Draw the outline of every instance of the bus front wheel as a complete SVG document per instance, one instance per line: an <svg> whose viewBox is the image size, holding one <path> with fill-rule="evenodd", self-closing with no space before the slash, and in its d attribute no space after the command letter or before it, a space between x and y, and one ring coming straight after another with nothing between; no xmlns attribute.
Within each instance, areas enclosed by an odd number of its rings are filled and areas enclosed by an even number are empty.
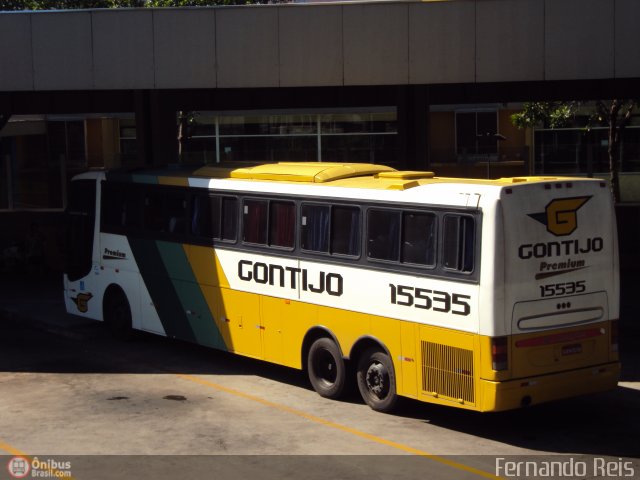
<svg viewBox="0 0 640 480"><path fill-rule="evenodd" d="M133 333L132 326L132 318L130 306L125 294L120 289L113 289L107 293L105 300L104 313L104 320L108 329L114 337L123 340L127 340L131 339Z"/></svg>
<svg viewBox="0 0 640 480"><path fill-rule="evenodd" d="M315 391L320 395L326 398L335 399L339 398L342 394L344 390L346 381L346 371L345 364L339 349L335 342L329 338L324 337L316 340L311 345L307 359L307 367L309 379Z"/></svg>
<svg viewBox="0 0 640 480"><path fill-rule="evenodd" d="M395 378L392 361L387 354L375 348L371 348L364 352L358 361L357 372L357 380L358 388L363 399L373 410L384 412L389 412L393 410L397 401L396 386Z"/></svg>

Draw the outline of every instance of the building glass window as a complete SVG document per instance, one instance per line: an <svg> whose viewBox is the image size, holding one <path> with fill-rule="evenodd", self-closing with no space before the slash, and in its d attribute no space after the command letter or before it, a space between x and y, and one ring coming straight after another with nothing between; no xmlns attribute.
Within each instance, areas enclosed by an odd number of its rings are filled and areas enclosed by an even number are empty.
<svg viewBox="0 0 640 480"><path fill-rule="evenodd" d="M496 137L497 131L497 111L476 111L474 112L456 112L456 151L459 160L472 162L492 160L497 160L498 148L498 141Z"/></svg>
<svg viewBox="0 0 640 480"><path fill-rule="evenodd" d="M3 179L0 183L0 209L64 209L67 179L86 168L84 120L66 121L47 121L46 117L25 117L16 116L3 129L4 134L0 142L0 175Z"/></svg>
<svg viewBox="0 0 640 480"><path fill-rule="evenodd" d="M395 107L380 111L344 112L267 113L244 114L204 112L195 112L183 145L182 162L212 163L242 161L255 162L300 161L327 161L381 163L391 165L397 162L397 124Z"/></svg>
<svg viewBox="0 0 640 480"><path fill-rule="evenodd" d="M137 135L135 119L121 119L119 122L119 137L120 161L122 165L136 161L137 151Z"/></svg>

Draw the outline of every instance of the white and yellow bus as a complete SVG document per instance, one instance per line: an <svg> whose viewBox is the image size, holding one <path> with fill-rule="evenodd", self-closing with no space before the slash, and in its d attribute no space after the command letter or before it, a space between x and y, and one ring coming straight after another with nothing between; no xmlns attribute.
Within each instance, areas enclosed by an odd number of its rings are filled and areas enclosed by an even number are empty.
<svg viewBox="0 0 640 480"><path fill-rule="evenodd" d="M126 172L89 172L75 177L70 188L68 263L64 279L67 312L102 321L119 335L137 329L307 371L312 386L321 396L338 399L350 382L356 382L365 402L378 411L391 411L399 396L480 411L500 411L615 388L620 368L618 356L619 276L616 224L609 191L604 181L591 179L522 177L485 180L439 178L428 172L398 171L378 164L282 163L232 169L210 167Z"/></svg>

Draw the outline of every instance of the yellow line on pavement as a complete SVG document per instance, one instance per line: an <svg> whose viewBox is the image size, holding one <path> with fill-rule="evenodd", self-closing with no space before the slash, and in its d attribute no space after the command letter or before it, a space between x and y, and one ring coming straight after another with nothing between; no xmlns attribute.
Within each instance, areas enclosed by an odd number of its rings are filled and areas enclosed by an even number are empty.
<svg viewBox="0 0 640 480"><path fill-rule="evenodd" d="M19 456L30 457L24 452L23 452L0 440L0 450L2 450L10 454L10 455Z"/></svg>
<svg viewBox="0 0 640 480"><path fill-rule="evenodd" d="M499 479L499 477L491 473L462 464L438 455L431 454L425 451L379 437L308 413L303 411L280 404L231 388L191 375L181 374L174 374L183 379L239 397L256 402L269 407L295 415L325 426L346 432L359 437L409 453L429 459L448 466L487 478L494 479Z"/></svg>

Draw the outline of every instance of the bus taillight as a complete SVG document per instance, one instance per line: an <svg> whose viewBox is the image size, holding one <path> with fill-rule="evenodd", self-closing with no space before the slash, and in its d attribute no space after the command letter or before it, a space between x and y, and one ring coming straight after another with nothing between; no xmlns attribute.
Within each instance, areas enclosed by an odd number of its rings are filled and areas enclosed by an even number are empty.
<svg viewBox="0 0 640 480"><path fill-rule="evenodd" d="M492 369L496 371L508 370L508 337L497 337L491 339L491 347Z"/></svg>
<svg viewBox="0 0 640 480"><path fill-rule="evenodd" d="M619 342L619 333L618 320L613 320L612 319L610 328L611 330L610 335L611 347L611 351L616 353L618 352Z"/></svg>

